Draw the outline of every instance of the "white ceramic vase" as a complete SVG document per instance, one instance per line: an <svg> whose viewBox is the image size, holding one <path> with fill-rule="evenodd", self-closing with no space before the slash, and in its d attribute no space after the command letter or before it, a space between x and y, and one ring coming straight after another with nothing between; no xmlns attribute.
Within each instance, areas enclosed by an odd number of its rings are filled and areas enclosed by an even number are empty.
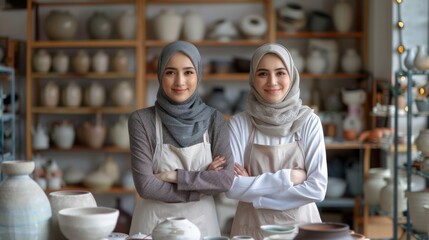
<svg viewBox="0 0 429 240"><path fill-rule="evenodd" d="M61 99L64 106L71 107L78 107L81 105L82 99L82 90L80 86L75 82L74 81L70 81L62 90L62 99Z"/></svg>
<svg viewBox="0 0 429 240"><path fill-rule="evenodd" d="M384 178L384 179L386 183L384 187L380 190L380 194L379 198L381 210L382 210L383 214L389 216L393 216L394 212L394 182L393 178ZM407 202L405 190L406 190L406 186L402 178L398 178L397 193L397 197L396 195L397 201L397 213L399 217L399 213L400 214L407 209Z"/></svg>
<svg viewBox="0 0 429 240"><path fill-rule="evenodd" d="M260 39L266 34L268 27L268 25L265 18L261 15L253 14L252 14L244 16L239 23L239 27L242 33L249 39Z"/></svg>
<svg viewBox="0 0 429 240"><path fill-rule="evenodd" d="M60 50L54 55L52 63L54 72L62 73L66 73L68 71L69 67L69 56L64 53L64 51Z"/></svg>
<svg viewBox="0 0 429 240"><path fill-rule="evenodd" d="M354 15L354 11L349 1L347 0L338 0L335 4L333 8L333 22L335 27L338 32L349 32L351 29L353 21Z"/></svg>
<svg viewBox="0 0 429 240"><path fill-rule="evenodd" d="M153 240L162 240L166 239L175 240L183 239L192 240L200 240L201 236L201 232L196 225L187 219L182 217L170 217L158 224L157 224L152 233Z"/></svg>
<svg viewBox="0 0 429 240"><path fill-rule="evenodd" d="M119 49L121 50L117 50L112 59L112 67L113 71L118 72L128 72L129 62L129 55L124 51L126 50Z"/></svg>
<svg viewBox="0 0 429 240"><path fill-rule="evenodd" d="M205 21L201 15L195 11L191 10L190 10L185 13L185 14L183 18L183 36L185 40L190 41L202 41L204 38L206 29L206 25Z"/></svg>
<svg viewBox="0 0 429 240"><path fill-rule="evenodd" d="M48 239L50 231L51 207L48 198L45 193L41 188L29 175L34 171L35 167L34 161L22 161L14 160L12 161L4 161L1 165L1 171L7 176L0 184L0 211L1 215L0 220L0 239L16 240L29 239Z"/></svg>
<svg viewBox="0 0 429 240"><path fill-rule="evenodd" d="M34 149L48 149L49 147L49 136L46 130L43 126L39 124L33 132L32 140L32 144Z"/></svg>
<svg viewBox="0 0 429 240"><path fill-rule="evenodd" d="M86 50L80 49L82 50L78 50L76 54L73 56L72 61L72 66L75 72L77 73L84 74L88 72L89 72L91 61L90 57Z"/></svg>
<svg viewBox="0 0 429 240"><path fill-rule="evenodd" d="M305 67L305 60L299 52L298 49L292 48L293 49L289 49L291 55L295 66L300 73L303 72L303 71Z"/></svg>
<svg viewBox="0 0 429 240"><path fill-rule="evenodd" d="M50 68L51 68L52 58L50 54L44 49L40 49L34 54L33 59L33 66L34 70L38 72L45 73L49 72Z"/></svg>
<svg viewBox="0 0 429 240"><path fill-rule="evenodd" d="M135 39L136 33L136 19L135 12L133 9L129 9L122 12L118 19L117 18L116 24L117 32L120 39Z"/></svg>
<svg viewBox="0 0 429 240"><path fill-rule="evenodd" d="M67 208L80 207L96 207L97 205L96 201L91 192L86 191L70 190L66 190L64 191L57 191L49 193L49 200L51 207L52 211L51 230L51 239L62 240L66 239L61 232L59 227L58 218L58 212L63 209Z"/></svg>
<svg viewBox="0 0 429 240"><path fill-rule="evenodd" d="M109 65L109 57L105 51L103 50L98 50L92 57L92 67L95 73L105 73L108 71Z"/></svg>
<svg viewBox="0 0 429 240"><path fill-rule="evenodd" d="M327 58L324 58L320 50L313 50L309 55L307 58L306 63L306 67L308 72L312 73L317 74L323 73L326 69L327 64L326 59Z"/></svg>
<svg viewBox="0 0 429 240"><path fill-rule="evenodd" d="M326 68L324 72L325 73L334 73L338 71L339 53L339 44L337 40L331 39L310 39L308 45L308 51L306 52L311 52L315 50L321 51L326 60Z"/></svg>
<svg viewBox="0 0 429 240"><path fill-rule="evenodd" d="M58 84L52 81L50 81L45 85L44 86L42 90L41 99L41 101L42 105L46 107L54 107L58 106L60 98L60 89Z"/></svg>
<svg viewBox="0 0 429 240"><path fill-rule="evenodd" d="M360 71L362 66L362 60L360 56L356 51L356 50L352 48L348 48L350 49L347 49L341 60L341 66L344 72L349 73L355 73Z"/></svg>
<svg viewBox="0 0 429 240"><path fill-rule="evenodd" d="M414 60L416 56L416 52L415 49L411 48L406 50L404 61L404 65L407 69L408 70L413 70L415 69Z"/></svg>
<svg viewBox="0 0 429 240"><path fill-rule="evenodd" d="M417 48L417 52L415 57L414 62L415 67L419 70L428 70L429 68L429 56L427 52L426 46L422 45L419 45Z"/></svg>
<svg viewBox="0 0 429 240"><path fill-rule="evenodd" d="M120 82L114 86L111 92L111 99L114 105L123 107L126 106L130 106L134 98L134 91L130 83L129 82L124 80Z"/></svg>
<svg viewBox="0 0 429 240"><path fill-rule="evenodd" d="M370 170L369 168L369 173L368 177L365 181L363 190L364 192L364 199L366 203L367 204L373 206L378 206L380 202L379 198L381 189L385 186L383 179L387 177L390 177L390 173L389 169L381 168L371 168Z"/></svg>
<svg viewBox="0 0 429 240"><path fill-rule="evenodd" d="M158 39L161 40L170 42L171 41L175 41L179 39L182 27L183 19L180 15L179 15L172 9L164 9L155 17L154 21L155 33Z"/></svg>
<svg viewBox="0 0 429 240"><path fill-rule="evenodd" d="M96 82L92 82L90 85L85 88L84 95L84 101L85 105L92 107L98 107L103 106L103 105L105 101L106 92L104 88L100 83Z"/></svg>
<svg viewBox="0 0 429 240"><path fill-rule="evenodd" d="M119 120L110 127L109 132L109 139L111 143L115 146L120 147L129 147L129 142L128 125L128 121L126 117L122 116L121 116Z"/></svg>
<svg viewBox="0 0 429 240"><path fill-rule="evenodd" d="M419 133L416 139L415 138L415 143L417 150L419 150L424 156L429 157L429 147L428 149L429 143L429 129L421 129Z"/></svg>
<svg viewBox="0 0 429 240"><path fill-rule="evenodd" d="M56 146L61 149L70 149L73 145L75 138L75 132L74 127L71 122L66 121L62 121L55 124L54 125L52 130L51 137Z"/></svg>

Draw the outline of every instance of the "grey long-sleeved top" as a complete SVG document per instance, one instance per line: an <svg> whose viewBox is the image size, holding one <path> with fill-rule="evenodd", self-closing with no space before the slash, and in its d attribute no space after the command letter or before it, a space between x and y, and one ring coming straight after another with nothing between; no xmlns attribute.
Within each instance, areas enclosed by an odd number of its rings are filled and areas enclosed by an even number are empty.
<svg viewBox="0 0 429 240"><path fill-rule="evenodd" d="M154 174L153 164L153 160L156 144L155 107L151 107L138 110L129 115L128 126L130 138L131 165L135 187L139 195L143 198L156 200L166 202L180 202L199 201L201 193L207 195L214 195L219 193L228 191L232 184L234 177L233 167L234 163L230 146L229 137L229 132L227 124L222 113L216 111L212 116L208 131L212 154L213 158L217 156L224 156L226 161L223 169L218 171L206 171L204 168L199 171L186 171L178 168L178 180L177 184L170 183L159 180ZM170 144L176 147L180 147L167 130L163 125L163 138L164 144ZM203 136L198 141L192 144L203 143Z"/></svg>

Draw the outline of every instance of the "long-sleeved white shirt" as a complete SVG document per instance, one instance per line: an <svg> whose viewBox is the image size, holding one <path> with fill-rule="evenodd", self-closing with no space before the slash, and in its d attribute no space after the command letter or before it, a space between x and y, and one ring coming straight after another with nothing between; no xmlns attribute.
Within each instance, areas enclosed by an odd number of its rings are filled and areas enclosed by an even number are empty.
<svg viewBox="0 0 429 240"><path fill-rule="evenodd" d="M324 141L323 129L319 118L316 114L312 113L300 130L302 145L305 156L304 157L307 179L304 183L294 186L290 178L291 169L279 169L274 173L264 173L260 175L248 177L240 176L235 177L232 187L227 193L227 197L242 201L252 203L255 208L261 208L277 210L286 210L298 207L313 202L318 202L323 200L325 196L327 185L327 174L326 151ZM233 116L229 123L231 148L235 162L244 165L244 160L245 152L253 126L247 113L243 112ZM284 137L279 137L267 136L255 129L255 134L254 143L262 145L275 145L289 143L295 141L294 133Z"/></svg>

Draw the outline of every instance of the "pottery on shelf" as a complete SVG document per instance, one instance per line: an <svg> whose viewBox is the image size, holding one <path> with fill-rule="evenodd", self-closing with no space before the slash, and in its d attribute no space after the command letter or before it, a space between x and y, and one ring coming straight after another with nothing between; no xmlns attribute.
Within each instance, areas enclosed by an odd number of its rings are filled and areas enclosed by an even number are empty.
<svg viewBox="0 0 429 240"><path fill-rule="evenodd" d="M77 130L77 133L79 141L83 143L85 145L91 148L98 148L103 147L106 136L106 125L99 120L97 120L94 122L85 121Z"/></svg>
<svg viewBox="0 0 429 240"><path fill-rule="evenodd" d="M66 73L69 69L69 56L62 51L62 50L58 50L53 57L52 66L54 71L60 73Z"/></svg>
<svg viewBox="0 0 429 240"><path fill-rule="evenodd" d="M125 80L123 80L115 85L111 91L111 95L110 96L112 101L115 106L122 106L120 107L130 106L133 101L134 97L134 90L129 82Z"/></svg>
<svg viewBox="0 0 429 240"><path fill-rule="evenodd" d="M109 18L105 13L101 12L94 12L87 21L86 23L87 33L89 37L88 38L101 40L102 39L110 39L112 34L113 27L112 26L111 20Z"/></svg>
<svg viewBox="0 0 429 240"><path fill-rule="evenodd" d="M45 193L41 188L29 175L35 170L35 163L32 161L24 161L14 160L12 161L4 161L1 165L1 171L6 177L0 184L0 211L1 215L0 220L0 239L16 240L29 239L48 239L50 233L51 207L48 198Z"/></svg>
<svg viewBox="0 0 429 240"><path fill-rule="evenodd" d="M303 71L305 67L305 60L298 50L299 49L294 48L290 48L289 51L293 60L295 66L300 73L303 72Z"/></svg>
<svg viewBox="0 0 429 240"><path fill-rule="evenodd" d="M129 146L128 122L128 120L125 116L121 116L117 122L116 122L110 127L109 132L109 139L111 143L115 146L120 147L124 147L128 148Z"/></svg>
<svg viewBox="0 0 429 240"><path fill-rule="evenodd" d="M327 65L327 61L325 57L323 55L321 51L317 50L312 50L314 51L311 51L306 60L306 68L309 73L318 74L325 72Z"/></svg>
<svg viewBox="0 0 429 240"><path fill-rule="evenodd" d="M53 124L52 130L51 137L56 146L61 149L70 149L73 145L75 138L75 132L73 124L69 121L63 120L65 121L58 121Z"/></svg>
<svg viewBox="0 0 429 240"><path fill-rule="evenodd" d="M49 147L49 136L46 129L40 124L33 130L32 143L34 149L48 149Z"/></svg>
<svg viewBox="0 0 429 240"><path fill-rule="evenodd" d="M98 169L91 173L86 176L83 181L84 185L85 186L93 189L100 190L106 190L111 188L114 184L118 182L120 176L120 172L119 167L115 160L114 160L110 157L108 157L105 161Z"/></svg>
<svg viewBox="0 0 429 240"><path fill-rule="evenodd" d="M404 62L403 63L407 70L414 70L415 68L414 60L416 56L416 50L413 48L409 48L411 49L406 49L405 54Z"/></svg>
<svg viewBox="0 0 429 240"><path fill-rule="evenodd" d="M324 73L336 73L338 69L339 55L339 45L337 41L333 39L310 39L308 45L308 52L311 52L313 50L319 50L326 59L326 69L325 69Z"/></svg>
<svg viewBox="0 0 429 240"><path fill-rule="evenodd" d="M90 85L85 88L84 93L84 101L85 105L92 107L100 107L104 105L106 96L106 93L105 89L100 83L96 82L92 82Z"/></svg>
<svg viewBox="0 0 429 240"><path fill-rule="evenodd" d="M113 71L118 72L128 72L129 62L129 56L125 50L119 49L121 50L117 50L112 59L112 67Z"/></svg>
<svg viewBox="0 0 429 240"><path fill-rule="evenodd" d="M382 213L388 216L393 216L394 212L394 202L395 196L397 200L397 205L396 209L398 215L407 209L407 202L405 190L406 190L406 186L402 178L398 178L397 192L397 196L394 195L394 179L390 177L384 178L385 182L385 186L380 190L379 200Z"/></svg>
<svg viewBox="0 0 429 240"><path fill-rule="evenodd" d="M297 3L289 3L284 6L279 8L276 12L277 16L277 25L279 29L280 30L288 32L296 32L303 29L306 26L307 22L307 17L305 12L301 5Z"/></svg>
<svg viewBox="0 0 429 240"><path fill-rule="evenodd" d="M215 21L213 25L211 27L209 31L209 38L212 39L223 42L227 42L232 40L238 37L239 34L237 29L233 22L227 19L220 19L216 21Z"/></svg>
<svg viewBox="0 0 429 240"><path fill-rule="evenodd" d="M42 89L41 98L41 104L46 107L55 107L59 105L60 99L60 89L58 84L53 81L49 81Z"/></svg>
<svg viewBox="0 0 429 240"><path fill-rule="evenodd" d="M178 15L173 9L169 8L170 9L165 9L161 10L157 16L155 16L154 21L154 26L155 32L157 39L170 42L171 41L175 41L179 39L182 27L183 20L182 16Z"/></svg>
<svg viewBox="0 0 429 240"><path fill-rule="evenodd" d="M422 233L427 233L427 225L428 225L425 211L424 206L425 205L429 203L429 190L425 190L421 191L412 192L406 191L406 195L408 202L408 206L410 219L412 224L412 228L415 232Z"/></svg>
<svg viewBox="0 0 429 240"><path fill-rule="evenodd" d="M268 27L268 25L265 18L261 15L255 14L245 15L240 21L239 24L239 28L243 34L247 39L260 39L264 37L267 31Z"/></svg>
<svg viewBox="0 0 429 240"><path fill-rule="evenodd" d="M64 106L71 107L78 107L81 105L82 99L82 90L80 86L75 82L71 81L67 83L67 84L62 90L61 97L62 103Z"/></svg>
<svg viewBox="0 0 429 240"><path fill-rule="evenodd" d="M202 14L200 14L193 10L188 10L185 14L183 18L183 36L185 40L190 41L200 41L204 40L204 38L206 31L206 25L205 21L201 15Z"/></svg>
<svg viewBox="0 0 429 240"><path fill-rule="evenodd" d="M33 57L33 67L36 72L45 73L49 72L52 62L52 58L50 54L44 49L38 49L40 50L36 51Z"/></svg>
<svg viewBox="0 0 429 240"><path fill-rule="evenodd" d="M89 72L89 71L91 64L91 60L89 55L87 51L82 49L80 50L78 50L74 56L73 56L71 64L72 64L73 70L77 73L83 74Z"/></svg>
<svg viewBox="0 0 429 240"><path fill-rule="evenodd" d="M349 32L351 29L353 21L354 15L354 11L352 6L349 0L336 0L338 1L334 4L333 11L332 16L333 14L333 21L335 29L339 32Z"/></svg>
<svg viewBox="0 0 429 240"><path fill-rule="evenodd" d="M341 66L344 72L349 73L356 73L360 71L361 69L362 64L362 60L360 56L354 48L349 48L349 50L348 48L343 56L342 55L341 62Z"/></svg>
<svg viewBox="0 0 429 240"><path fill-rule="evenodd" d="M369 170L369 174L367 179L365 180L364 187L363 192L364 190L364 200L368 205L373 206L377 206L381 203L379 198L381 189L385 186L383 179L387 177L390 177L390 173L389 169L383 168L372 168L370 169Z"/></svg>
<svg viewBox="0 0 429 240"><path fill-rule="evenodd" d="M135 11L131 9L123 11L116 21L116 27L118 35L120 39L135 39L136 33L136 20Z"/></svg>
<svg viewBox="0 0 429 240"><path fill-rule="evenodd" d="M78 29L78 23L76 17L75 17L67 11L53 10L49 12L44 21L44 30L47 37L51 40L72 40L74 39Z"/></svg>
<svg viewBox="0 0 429 240"><path fill-rule="evenodd" d="M206 104L216 109L225 114L229 114L231 111L231 105L226 97L224 92L224 88L220 87L214 87L211 92L206 101Z"/></svg>
<svg viewBox="0 0 429 240"><path fill-rule="evenodd" d="M425 45L419 45L417 48L417 52L415 57L414 62L415 67L419 70L428 70L429 68L429 56L427 52L427 49Z"/></svg>
<svg viewBox="0 0 429 240"><path fill-rule="evenodd" d="M421 129L419 133L416 139L415 138L415 143L417 150L421 152L423 156L428 157L429 157L429 147L428 149L429 143L429 129Z"/></svg>
<svg viewBox="0 0 429 240"><path fill-rule="evenodd" d="M98 50L92 57L91 62L92 65L92 69L97 73L105 73L108 71L109 65L109 57L105 51L103 50Z"/></svg>
<svg viewBox="0 0 429 240"><path fill-rule="evenodd" d="M317 10L313 10L315 11L310 12L308 20L308 27L309 31L314 32L326 32L330 30L332 26L332 17L328 14L325 12Z"/></svg>
<svg viewBox="0 0 429 240"><path fill-rule="evenodd" d="M182 217L170 217L165 220L157 224L153 230L152 235L153 239L156 240L170 239L173 240L185 239L190 240L200 240L201 236L201 232L196 225L187 219Z"/></svg>

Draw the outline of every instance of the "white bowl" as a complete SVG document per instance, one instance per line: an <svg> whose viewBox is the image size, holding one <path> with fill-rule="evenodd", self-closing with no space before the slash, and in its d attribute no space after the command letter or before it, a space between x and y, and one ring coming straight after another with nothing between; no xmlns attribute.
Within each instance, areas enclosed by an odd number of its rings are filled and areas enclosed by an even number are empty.
<svg viewBox="0 0 429 240"><path fill-rule="evenodd" d="M114 229L118 220L119 212L117 209L104 207L78 207L76 208L68 208L60 210L58 214L59 225L61 231L65 237L70 240L98 240L107 237Z"/></svg>
<svg viewBox="0 0 429 240"><path fill-rule="evenodd" d="M263 236L266 237L274 235L285 234L290 233L293 231L295 227L294 226L276 225L261 225L260 228L260 230Z"/></svg>
<svg viewBox="0 0 429 240"><path fill-rule="evenodd" d="M326 197L331 198L338 198L343 196L346 190L347 184L345 180L340 178L333 177L329 177L328 180L328 184L326 193Z"/></svg>

